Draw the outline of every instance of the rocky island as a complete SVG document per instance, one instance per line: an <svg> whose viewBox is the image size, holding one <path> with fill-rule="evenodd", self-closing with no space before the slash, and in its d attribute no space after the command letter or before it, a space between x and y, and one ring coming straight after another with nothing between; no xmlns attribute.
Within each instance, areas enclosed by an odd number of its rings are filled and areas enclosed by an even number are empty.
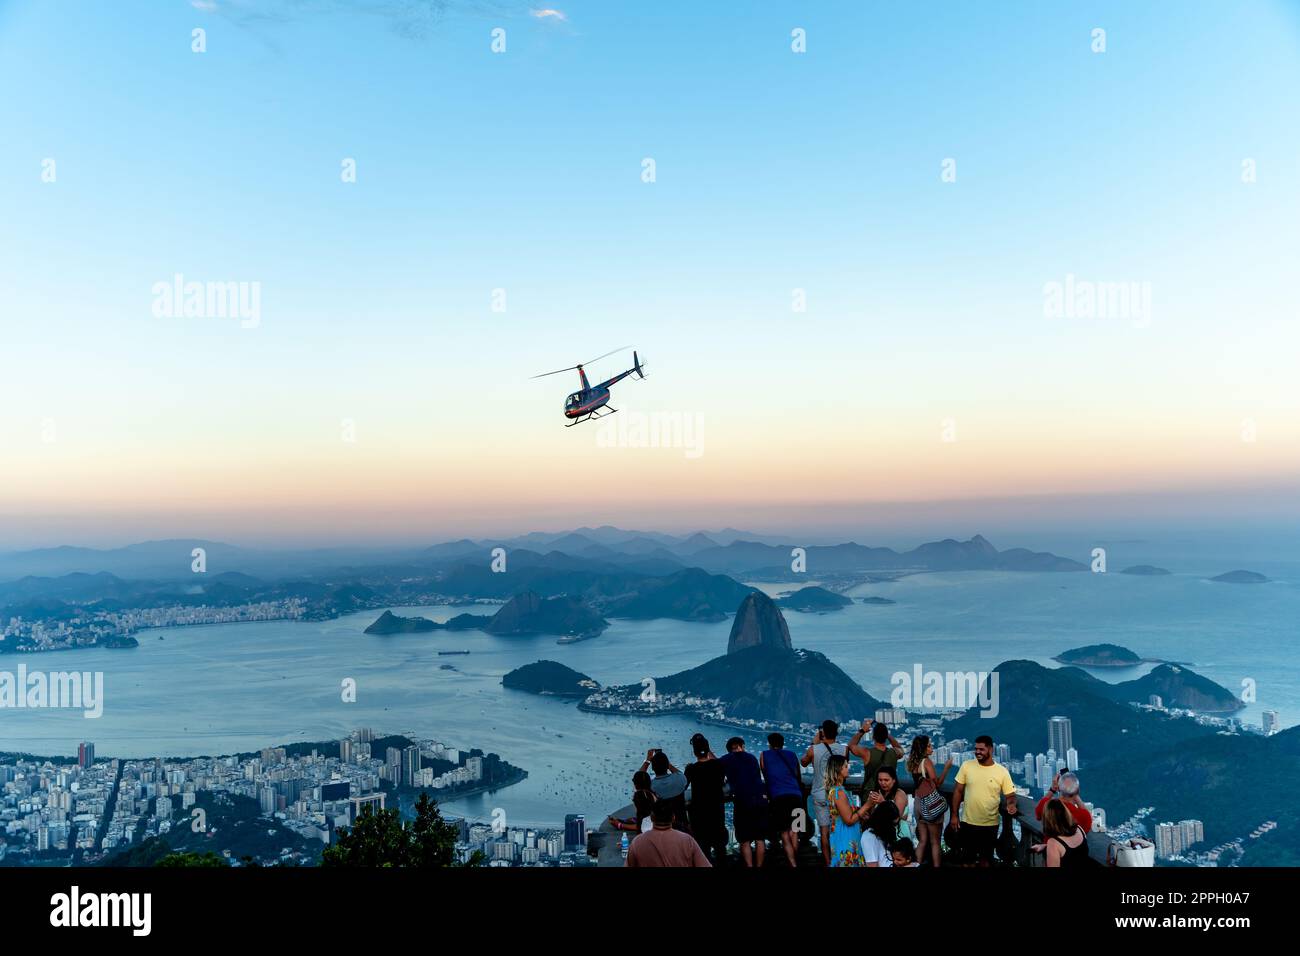
<svg viewBox="0 0 1300 956"><path fill-rule="evenodd" d="M804 612L822 612L839 610L852 604L852 599L818 586L808 586L780 598L776 603L780 608Z"/></svg>
<svg viewBox="0 0 1300 956"><path fill-rule="evenodd" d="M1146 576L1161 576L1168 575L1172 572L1166 569L1151 565L1136 565L1123 569L1120 573L1125 575Z"/></svg>
<svg viewBox="0 0 1300 956"><path fill-rule="evenodd" d="M535 694L568 698L585 698L600 688L599 684L588 676L555 661L541 660L513 670L502 677L502 685L508 688Z"/></svg>
<svg viewBox="0 0 1300 956"><path fill-rule="evenodd" d="M560 635L569 639L579 639L596 636L608 627L607 621L577 598L566 596L542 598L529 590L513 597L492 616L467 614L460 614L441 624L422 617L404 618L386 611L364 631L368 634L384 635L427 632L439 630L458 631L476 629L500 636L526 636L540 634Z"/></svg>
<svg viewBox="0 0 1300 956"><path fill-rule="evenodd" d="M549 598L542 598L532 591L526 591L515 596L500 609L482 629L494 635L517 636L537 634L553 634L577 637L593 637L604 631L609 622L585 605L580 599L565 595Z"/></svg>
<svg viewBox="0 0 1300 956"><path fill-rule="evenodd" d="M1130 649L1118 645L1106 643L1074 648L1063 652L1052 659L1057 662L1070 665L1094 668L1129 667L1152 662L1141 657Z"/></svg>
<svg viewBox="0 0 1300 956"><path fill-rule="evenodd" d="M442 626L424 617L403 617L395 615L387 609L381 616L364 630L365 634L380 635L386 635L410 633L421 633L441 629Z"/></svg>
<svg viewBox="0 0 1300 956"><path fill-rule="evenodd" d="M1268 583L1270 579L1260 573L1251 571L1237 569L1209 579L1214 582L1238 584L1249 584Z"/></svg>

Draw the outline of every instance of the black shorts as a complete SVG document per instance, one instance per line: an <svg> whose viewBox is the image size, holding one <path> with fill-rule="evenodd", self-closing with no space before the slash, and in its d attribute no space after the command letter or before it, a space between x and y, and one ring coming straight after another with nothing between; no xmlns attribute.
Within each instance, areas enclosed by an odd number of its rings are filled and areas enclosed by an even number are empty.
<svg viewBox="0 0 1300 956"><path fill-rule="evenodd" d="M999 825L979 826L962 822L958 830L963 858L965 863L992 863L999 829Z"/></svg>
<svg viewBox="0 0 1300 956"><path fill-rule="evenodd" d="M733 819L736 839L738 843L743 844L756 841L764 841L767 835L768 825L768 808L764 805L749 806L737 803L733 809Z"/></svg>
<svg viewBox="0 0 1300 956"><path fill-rule="evenodd" d="M789 795L772 797L770 801L769 822L770 830L774 837L792 830L797 813L801 810L805 810L804 797Z"/></svg>

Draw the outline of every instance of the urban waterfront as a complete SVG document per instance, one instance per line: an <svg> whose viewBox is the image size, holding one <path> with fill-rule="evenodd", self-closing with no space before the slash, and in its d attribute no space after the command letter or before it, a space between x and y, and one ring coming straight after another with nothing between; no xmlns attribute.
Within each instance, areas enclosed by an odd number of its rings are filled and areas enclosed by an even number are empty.
<svg viewBox="0 0 1300 956"><path fill-rule="evenodd" d="M478 631L375 637L361 633L380 613L377 609L323 622L280 621L166 628L139 632L140 648L95 648L0 657L0 669L25 663L29 669L104 672L104 713L96 720L70 710L0 710L0 750L55 755L74 753L78 740L93 740L102 756L136 758L233 754L302 741L338 740L360 726L482 748L527 771L528 779L507 788L444 801L448 812L486 821L499 809L520 825L555 826L570 812L596 819L627 802L630 776L650 746L662 746L683 766L690 734L700 730L720 745L731 732L687 716L633 717L580 712L576 703L506 690L499 684L503 673L541 658L560 661L606 684L633 683L698 665L724 650L731 622L617 621L598 639L561 646L549 637L495 637ZM1051 657L1070 647L1108 641L1131 647L1144 656L1190 661L1196 671L1238 692L1246 679L1256 682L1258 700L1237 716L1257 725L1264 710L1277 710L1282 727L1300 722L1300 655L1288 648L1300 601L1294 578L1272 566L1273 583L1253 588L1211 584L1195 573L1153 579L1117 575L984 573L923 574L855 589L899 602L889 606L855 605L833 614L787 614L794 645L824 652L877 698L888 700L891 674L915 666L986 671L1006 659L1024 658L1052 666ZM473 606L394 609L443 621ZM1108 681L1132 679L1150 666L1093 673ZM356 682L355 702L344 701L348 680ZM439 656L439 650L469 650L467 655ZM1270 650L1267 670L1259 667L1264 647ZM807 744L792 734L790 747Z"/></svg>

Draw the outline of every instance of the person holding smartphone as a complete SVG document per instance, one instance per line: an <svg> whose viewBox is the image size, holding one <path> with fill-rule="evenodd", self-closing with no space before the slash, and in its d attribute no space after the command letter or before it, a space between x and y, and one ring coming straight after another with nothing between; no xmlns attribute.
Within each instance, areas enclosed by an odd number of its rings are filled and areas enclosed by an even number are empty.
<svg viewBox="0 0 1300 956"><path fill-rule="evenodd" d="M890 734L887 725L868 718L863 721L860 728L851 739L847 747L848 752L864 761L864 777L861 790L863 801L866 801L871 790L878 789L877 774L881 767L896 768L899 758L903 756L903 749ZM861 746L859 742L870 733L873 743L869 746Z"/></svg>
<svg viewBox="0 0 1300 956"><path fill-rule="evenodd" d="M910 838L911 834L906 818L908 803L907 793L900 788L893 768L881 767L877 773L878 787L868 794L868 807L872 810L886 803L892 803L897 811L898 835Z"/></svg>
<svg viewBox="0 0 1300 956"><path fill-rule="evenodd" d="M826 772L829 759L835 756L846 757L847 751L845 744L836 741L839 724L829 719L824 721L800 762L803 767L813 766L811 799L818 829L818 839L826 866L832 865L830 840L831 816L827 795L827 781Z"/></svg>
<svg viewBox="0 0 1300 956"><path fill-rule="evenodd" d="M685 796L687 782L685 776L671 762L662 749L653 748L648 750L645 762L640 767L641 772L651 768L654 775L651 785L659 801L671 801L673 814L673 827L683 831L687 829L687 810Z"/></svg>

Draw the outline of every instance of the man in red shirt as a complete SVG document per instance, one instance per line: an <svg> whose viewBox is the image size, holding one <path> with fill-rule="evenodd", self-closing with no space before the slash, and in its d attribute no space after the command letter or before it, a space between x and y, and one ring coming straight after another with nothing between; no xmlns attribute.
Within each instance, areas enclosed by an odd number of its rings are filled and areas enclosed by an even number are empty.
<svg viewBox="0 0 1300 956"><path fill-rule="evenodd" d="M1076 822L1088 833L1092 826L1092 815L1079 796L1079 780L1073 772L1059 773L1055 775L1050 791L1036 804L1035 815L1037 820L1042 821L1044 808L1050 799L1058 798L1063 802Z"/></svg>

